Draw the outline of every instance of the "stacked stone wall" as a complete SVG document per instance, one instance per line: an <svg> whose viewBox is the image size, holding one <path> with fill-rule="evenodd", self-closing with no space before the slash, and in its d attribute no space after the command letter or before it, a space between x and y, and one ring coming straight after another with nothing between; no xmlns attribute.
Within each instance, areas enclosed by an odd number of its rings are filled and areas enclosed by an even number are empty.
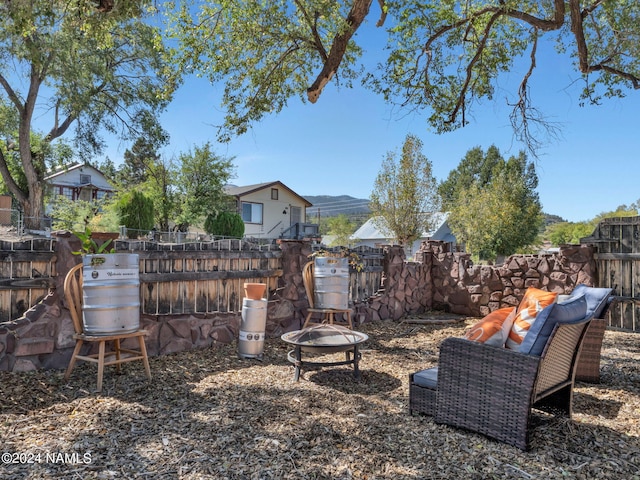
<svg viewBox="0 0 640 480"><path fill-rule="evenodd" d="M425 263L430 263L431 281L428 287L433 292L432 308L470 316L483 316L499 308L518 305L528 287L533 287L562 294L569 294L575 286L582 283L593 286L596 278L596 267L593 247L572 245L562 246L558 253L535 255L515 255L508 257L500 266L486 265L474 265L469 254L446 251L444 245L438 242L425 242L419 254Z"/></svg>
<svg viewBox="0 0 640 480"><path fill-rule="evenodd" d="M397 321L406 316L423 313L429 310L441 310L469 316L483 316L495 309L518 304L528 286L567 294L579 283L594 285L595 267L592 248L583 246L563 246L557 255L513 255L500 266L474 265L467 254L447 251L447 245L436 242L425 242L416 257L419 261L407 263L402 247L388 246L384 252L382 283L378 292L353 306L355 324L383 320ZM0 370L26 371L44 368L66 368L74 345L72 322L62 294L64 276L78 260L68 242L59 238L55 245L56 271L49 294L17 320L0 323ZM228 344L237 341L241 319L240 311L214 314L141 315L141 326L149 331L147 347L151 356L170 354L192 349L214 347L218 344ZM305 241L282 242L282 274L278 280L278 287L269 299L266 332L267 336L276 338L283 333L300 328L306 315L309 304L302 279L302 268L311 254L311 245Z"/></svg>

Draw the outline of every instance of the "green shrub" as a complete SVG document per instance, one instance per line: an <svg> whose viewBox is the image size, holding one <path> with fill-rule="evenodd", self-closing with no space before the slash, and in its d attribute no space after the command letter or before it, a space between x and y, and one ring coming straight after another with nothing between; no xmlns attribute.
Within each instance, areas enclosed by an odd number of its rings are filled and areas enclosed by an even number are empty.
<svg viewBox="0 0 640 480"><path fill-rule="evenodd" d="M242 238L244 234L244 222L239 214L230 212L220 212L222 213L208 215L205 221L204 228L207 233L211 235L238 238Z"/></svg>
<svg viewBox="0 0 640 480"><path fill-rule="evenodd" d="M117 203L117 207L120 223L128 229L128 238L135 238L147 234L154 226L154 211L153 200L147 197L143 194L133 189L121 196Z"/></svg>

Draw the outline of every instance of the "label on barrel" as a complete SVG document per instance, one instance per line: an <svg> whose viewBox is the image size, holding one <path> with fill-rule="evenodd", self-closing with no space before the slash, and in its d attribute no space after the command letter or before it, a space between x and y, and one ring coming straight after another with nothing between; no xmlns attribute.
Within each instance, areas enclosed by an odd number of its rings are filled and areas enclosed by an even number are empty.
<svg viewBox="0 0 640 480"><path fill-rule="evenodd" d="M246 341L264 341L265 337L265 333L242 331L242 329L239 333L239 340Z"/></svg>
<svg viewBox="0 0 640 480"><path fill-rule="evenodd" d="M89 274L91 279L101 278L116 279L137 279L139 275L139 270L135 268L130 268L124 269L105 269L95 270L85 269L85 275Z"/></svg>

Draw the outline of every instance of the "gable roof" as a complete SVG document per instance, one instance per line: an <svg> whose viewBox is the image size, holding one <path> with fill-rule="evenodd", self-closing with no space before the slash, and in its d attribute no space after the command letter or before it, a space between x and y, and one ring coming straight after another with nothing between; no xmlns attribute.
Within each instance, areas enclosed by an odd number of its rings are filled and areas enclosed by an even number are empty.
<svg viewBox="0 0 640 480"><path fill-rule="evenodd" d="M53 179L61 175L66 174L78 169L82 170L83 169L90 169L106 178L106 176L98 169L92 166L87 164L80 163L69 166L66 166L54 171L43 179L48 181Z"/></svg>
<svg viewBox="0 0 640 480"><path fill-rule="evenodd" d="M387 224L386 220L382 217L372 217L365 222L351 237L352 239L369 240L388 240L393 239L394 234L384 228ZM445 224L449 215L448 212L437 212L428 214L431 217L430 222L432 226L432 230L423 232L421 236L422 240L428 238L434 240L438 240L448 242L455 242L455 238L450 232L448 228L442 228ZM380 223L383 228L381 228L375 223Z"/></svg>
<svg viewBox="0 0 640 480"><path fill-rule="evenodd" d="M286 190L304 202L306 207L312 206L313 204L279 181L273 181L264 183L242 186L237 186L231 185L225 186L224 191L229 195L235 196L237 198L248 195L254 192L277 186Z"/></svg>
<svg viewBox="0 0 640 480"><path fill-rule="evenodd" d="M107 177L98 169L88 164L79 163L72 165L63 167L55 171L44 177L44 181L51 184L68 185L76 187L94 187L108 191L115 191L114 187ZM64 180L64 176L77 170L84 171L93 175L98 175L103 182L99 185L92 181L87 183L80 183L76 181L70 182L68 178ZM63 177L62 181L59 177Z"/></svg>

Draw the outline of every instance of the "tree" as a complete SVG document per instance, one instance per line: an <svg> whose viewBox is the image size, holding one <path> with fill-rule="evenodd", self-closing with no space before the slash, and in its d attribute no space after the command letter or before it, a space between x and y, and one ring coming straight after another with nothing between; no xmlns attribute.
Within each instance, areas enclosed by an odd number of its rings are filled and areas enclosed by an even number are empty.
<svg viewBox="0 0 640 480"><path fill-rule="evenodd" d="M213 213L207 215L204 225L205 232L211 235L218 236L236 238L242 238L244 234L245 226L241 216L237 213L227 211L223 211L217 214Z"/></svg>
<svg viewBox="0 0 640 480"><path fill-rule="evenodd" d="M256 2L218 1L197 2L200 9L191 9L188 1L172 13L172 37L180 41L178 64L207 75L215 85L225 82L223 101L227 114L221 133L223 138L244 132L249 124L272 112L279 112L291 98L298 96L314 103L329 82L349 86L363 72L364 83L387 100L412 110L424 110L429 113L428 122L439 133L454 130L469 123L473 107L493 98L501 75L514 72L514 63L522 58L529 62L519 86L507 101L513 106L512 122L517 135L534 149L538 145L532 127L541 124L551 127L531 101L529 81L534 74L541 41L547 37L556 42L556 50L577 68L583 80L582 102L600 103L603 98L624 96L628 89L640 89L640 3L632 1L597 1L583 7L577 0L544 2L507 0L499 2L420 2L416 0L379 0L380 10L371 11L372 0L335 1L311 0ZM388 43L386 62L373 71L366 71L357 65L363 49L354 33L367 27L366 18L378 15L377 28L387 23Z"/></svg>
<svg viewBox="0 0 640 480"><path fill-rule="evenodd" d="M154 211L153 200L136 190L131 191L121 194L116 203L119 216L120 224L125 226L128 230L128 238L137 238L142 235L146 235L154 226Z"/></svg>
<svg viewBox="0 0 640 480"><path fill-rule="evenodd" d="M52 228L55 230L84 231L87 226L93 230L95 227L95 221L106 204L105 200L99 201L71 200L63 195L54 195L50 201L52 222Z"/></svg>
<svg viewBox="0 0 640 480"><path fill-rule="evenodd" d="M175 164L171 159L164 158L160 153L160 149L168 144L169 135L158 123L155 118L149 118L142 124L143 136L137 137L131 149L126 150L123 156L124 162L117 171L115 177L119 188L124 191L134 188L140 188L154 203L155 221L161 231L169 231L169 224L171 220L176 218L178 205L177 190L175 185L177 174Z"/></svg>
<svg viewBox="0 0 640 480"><path fill-rule="evenodd" d="M181 209L178 218L180 223L186 225L203 222L208 213L215 213L226 210L229 203L228 197L224 192L224 187L233 176L233 158L224 158L212 152L210 142L179 155L180 170L177 175L177 184L179 192Z"/></svg>
<svg viewBox="0 0 640 480"><path fill-rule="evenodd" d="M400 245L409 245L421 236L422 232L430 229L430 214L438 211L440 207L440 200L437 190L437 184L432 172L432 163L421 153L422 143L417 137L408 134L402 147L402 153L398 162L394 152L388 152L374 183L374 189L370 197L370 206L373 216L385 220L376 222L378 227L385 230L389 229Z"/></svg>
<svg viewBox="0 0 640 480"><path fill-rule="evenodd" d="M329 246L343 246L348 247L354 240L350 239L356 228L356 224L350 220L348 216L344 214L341 214L336 216L327 218L326 222L328 230L327 234L335 237Z"/></svg>
<svg viewBox="0 0 640 480"><path fill-rule="evenodd" d="M506 161L502 158L497 148L492 145L485 155L479 147L470 150L457 168L450 173L447 179L440 184L439 191L446 196L445 206L450 212L448 221L452 231L460 243L465 243L468 250L481 259L492 260L499 255L509 255L535 241L543 221L543 217L537 191L538 180L534 164L529 162L524 152Z"/></svg>
<svg viewBox="0 0 640 480"><path fill-rule="evenodd" d="M594 232L594 225L589 222L579 222L575 223L571 222L562 222L553 224L546 230L545 235L551 242L552 244L557 246L567 244L579 244L581 238L589 236Z"/></svg>
<svg viewBox="0 0 640 480"><path fill-rule="evenodd" d="M490 184L494 176L494 171L505 163L501 155L498 148L494 146L490 146L485 154L481 147L476 147L468 151L465 156L456 169L451 171L447 179L440 183L438 190L443 202L443 209L451 209L457 202L461 195L462 191L474 185L482 188Z"/></svg>
<svg viewBox="0 0 640 480"><path fill-rule="evenodd" d="M636 216L640 214L640 209L638 206L638 202L629 206L625 205L621 205L617 207L615 211L609 212L602 212L597 215L591 222L594 229L600 221L606 218L629 217Z"/></svg>
<svg viewBox="0 0 640 480"><path fill-rule="evenodd" d="M118 185L125 188L134 187L146 182L153 175L152 171L160 164L164 163L161 157L160 150L169 144L170 135L161 127L156 118L146 115L143 122L141 124L142 134L136 138L131 148L124 152L122 166L118 169L116 181Z"/></svg>
<svg viewBox="0 0 640 480"><path fill-rule="evenodd" d="M549 239L553 245L572 244L579 244L581 239L592 235L599 222L607 218L629 217L639 215L638 206L639 202L629 205L620 205L614 211L608 212L602 212L589 221L575 222L562 222L551 225L545 230L545 237Z"/></svg>
<svg viewBox="0 0 640 480"><path fill-rule="evenodd" d="M135 130L148 111L156 111L165 106L177 80L165 66L163 59L164 50L158 29L143 20L150 1L140 0L113 3L84 0L69 2L60 0L0 1L0 152L0 172L6 186L24 210L27 228L38 228L43 213L43 180L49 159L48 148L64 135L73 124L76 128L75 150L86 157L102 150L100 132L107 131L125 136L129 130ZM48 122L48 130L41 134L35 131L34 113L42 111L47 115L38 114L42 124ZM19 157L19 173L10 165L13 152ZM24 176L24 185L20 183L20 175Z"/></svg>
<svg viewBox="0 0 640 480"><path fill-rule="evenodd" d="M140 187L147 197L150 198L154 206L155 221L161 231L166 232L170 230L170 223L177 218L180 202L178 189L175 183L177 175L175 164L172 159L167 159L162 157L158 157L146 162L145 175L146 180Z"/></svg>

